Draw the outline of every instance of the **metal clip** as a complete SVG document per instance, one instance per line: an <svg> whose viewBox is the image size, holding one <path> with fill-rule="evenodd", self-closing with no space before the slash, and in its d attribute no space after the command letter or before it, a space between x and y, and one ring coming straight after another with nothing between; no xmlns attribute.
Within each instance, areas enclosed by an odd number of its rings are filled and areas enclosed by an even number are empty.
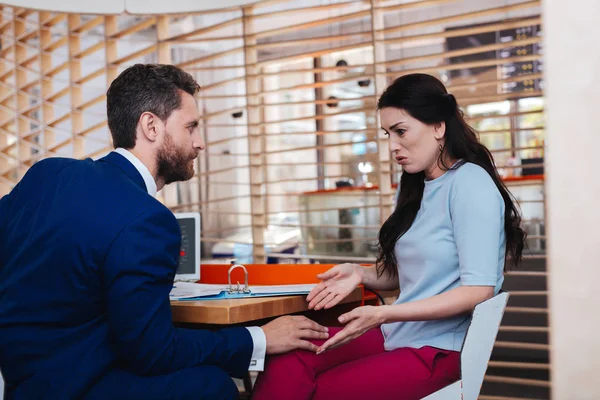
<svg viewBox="0 0 600 400"><path fill-rule="evenodd" d="M248 274L247 270L244 266L240 264L236 264L231 267L228 271L228 281L229 287L228 291L230 294L235 293L243 293L248 294L252 292L249 288L248 281ZM231 281L231 272L238 267L243 269L245 276L245 284L244 288L241 288L238 280L237 284L237 288L233 288Z"/></svg>

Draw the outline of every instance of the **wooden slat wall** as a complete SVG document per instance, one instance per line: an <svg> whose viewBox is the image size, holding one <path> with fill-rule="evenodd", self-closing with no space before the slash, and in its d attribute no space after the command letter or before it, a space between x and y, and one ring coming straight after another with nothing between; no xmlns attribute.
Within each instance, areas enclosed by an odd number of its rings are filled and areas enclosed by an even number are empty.
<svg viewBox="0 0 600 400"><path fill-rule="evenodd" d="M299 235L298 255L280 254L284 257L327 262L350 260L370 262L374 252L358 251L375 240L379 225L391 212L396 183L401 171L390 159L385 138L380 131L375 108L376 99L395 77L416 72L432 73L444 81L495 156L525 214L532 247L523 270L506 276L514 293L494 363L494 373L509 369L547 369L546 307L543 180L523 180L510 176L542 164L519 165L519 159L544 156L540 1L475 0L359 1L284 1L259 2L250 7L185 15L139 16L66 15L0 6L0 196L9 192L33 163L47 156L100 157L113 148L105 119L105 89L121 70L136 62L175 63L194 75L204 89L197 98L207 147L198 159L196 176L191 181L174 185L160 192L159 199L174 211L199 211L202 215L203 254L209 258L214 245L233 245L237 252L251 251L258 264L282 250L273 243L286 234ZM350 177L363 184L357 168L360 161L371 163L368 181L379 189L361 192L331 193L338 180ZM516 345L534 349L533 359L546 361L539 365L511 359ZM508 386L531 385L530 381L504 380ZM530 335L532 346L519 344L519 335ZM283 230L277 236L263 235L266 228ZM531 324L511 315L533 315ZM499 378L491 378L490 385L498 385Z"/></svg>

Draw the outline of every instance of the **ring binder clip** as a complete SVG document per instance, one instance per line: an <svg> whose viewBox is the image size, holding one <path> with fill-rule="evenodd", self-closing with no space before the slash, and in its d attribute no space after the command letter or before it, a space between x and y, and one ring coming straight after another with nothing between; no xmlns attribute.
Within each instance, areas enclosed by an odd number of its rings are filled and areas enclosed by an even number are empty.
<svg viewBox="0 0 600 400"><path fill-rule="evenodd" d="M243 293L247 294L252 292L249 288L248 279L248 274L247 270L244 266L240 264L236 264L229 268L228 273L228 282L229 286L228 293L233 294L231 293L236 293L240 294ZM238 280L237 284L237 288L233 288L231 281L231 272L237 268L242 268L244 272L245 276L245 284L244 288L241 288Z"/></svg>

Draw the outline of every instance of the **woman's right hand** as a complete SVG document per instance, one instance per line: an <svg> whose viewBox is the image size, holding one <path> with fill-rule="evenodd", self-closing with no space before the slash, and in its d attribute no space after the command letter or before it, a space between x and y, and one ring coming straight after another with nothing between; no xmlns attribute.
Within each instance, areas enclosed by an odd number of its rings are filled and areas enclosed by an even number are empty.
<svg viewBox="0 0 600 400"><path fill-rule="evenodd" d="M334 306L351 293L358 285L362 283L364 273L362 267L356 264L345 263L337 265L316 277L322 281L314 287L308 295L306 300L309 302L309 309L313 309L317 310L330 308Z"/></svg>

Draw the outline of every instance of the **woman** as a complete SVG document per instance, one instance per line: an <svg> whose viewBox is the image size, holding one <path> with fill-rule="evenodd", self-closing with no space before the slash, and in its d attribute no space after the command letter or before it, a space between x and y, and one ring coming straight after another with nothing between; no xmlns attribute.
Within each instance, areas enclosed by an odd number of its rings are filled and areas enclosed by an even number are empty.
<svg viewBox="0 0 600 400"><path fill-rule="evenodd" d="M359 307L339 317L345 328L330 328L328 341L314 341L319 347L317 352L297 351L269 359L264 373L259 377L253 399L378 399L421 399L460 378L460 352L473 307L500 291L505 264L518 265L526 238L520 226L520 214L495 169L492 155L478 140L475 132L465 121L455 99L438 79L424 74L412 74L401 77L385 90L378 103L382 127L389 139L390 151L403 169L396 209L379 231L379 253L375 266L364 267L354 264L339 264L319 276L322 280L308 296L309 308L328 309L338 303L359 284L378 290L400 289L400 296L393 305Z"/></svg>

